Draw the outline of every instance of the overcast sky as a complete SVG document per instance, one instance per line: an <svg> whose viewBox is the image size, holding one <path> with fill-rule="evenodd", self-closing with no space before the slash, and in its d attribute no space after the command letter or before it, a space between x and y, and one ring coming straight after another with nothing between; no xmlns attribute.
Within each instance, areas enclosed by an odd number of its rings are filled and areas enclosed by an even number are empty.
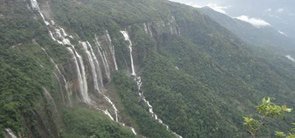
<svg viewBox="0 0 295 138"><path fill-rule="evenodd" d="M295 6L295 1L293 0L171 0L174 1L180 2L184 3L197 6L201 6L212 5L216 7L225 8L231 14L235 15L239 14L243 14L247 13L250 14L255 13L258 11L264 12L265 10L270 9L277 10L281 11L282 9L287 11L289 10L293 11ZM254 10L254 11L251 10L255 9Z"/></svg>
<svg viewBox="0 0 295 138"><path fill-rule="evenodd" d="M217 11L228 15L232 17L237 18L241 20L246 21L254 25L267 26L272 26L282 32L286 32L286 34L291 33L295 36L295 0L170 0L172 1L184 3L196 7L200 7L207 6Z"/></svg>

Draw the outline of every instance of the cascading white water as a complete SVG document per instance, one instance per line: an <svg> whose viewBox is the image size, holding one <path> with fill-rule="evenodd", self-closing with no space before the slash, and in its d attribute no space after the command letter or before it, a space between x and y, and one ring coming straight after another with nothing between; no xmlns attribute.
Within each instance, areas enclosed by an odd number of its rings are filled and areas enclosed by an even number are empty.
<svg viewBox="0 0 295 138"><path fill-rule="evenodd" d="M88 92L88 88L86 75L84 63L81 55L76 51L75 47L71 43L71 41L67 38L66 37L73 39L73 36L67 34L65 30L62 28L57 26L53 20L50 21L50 23L46 20L39 7L39 3L35 0L31 0L31 5L34 10L37 10L46 25L52 27L54 32L49 28L48 29L51 39L59 44L66 46L67 49L72 56L73 59L75 64L79 85L79 90L82 97L82 101L86 103L91 106L95 107L99 110L102 111L113 120L124 126L126 126L124 124L119 122L118 117L118 111L115 105L110 99L110 98L105 95L101 92L99 93L103 95L103 96L106 101L111 105L114 111L115 117L115 119L112 117L108 110L103 110L99 109L89 97ZM119 70L116 62L114 45L113 47L112 42L112 41L108 31L106 31L106 35L110 45L109 47L114 64L115 68L115 70ZM96 57L90 44L88 43L89 44L90 52L89 51L86 44L86 50L84 45L83 48L87 51L86 54L91 56L88 56L89 60L92 59L90 64L91 64L96 63L95 59ZM106 57L103 51L101 55L100 55L105 63L104 65L107 65L105 70L106 70L108 78L110 78L109 63L108 65ZM129 127L134 134L136 135L134 128L130 127ZM92 69L95 69L95 64L94 65L90 65ZM98 89L99 87L94 86ZM96 78L97 80L97 77L93 77ZM102 80L101 82L103 85ZM99 83L94 82L97 84ZM55 34L56 36L53 35ZM91 71L94 72L96 71Z"/></svg>
<svg viewBox="0 0 295 138"><path fill-rule="evenodd" d="M108 110L104 110L106 111L102 111L108 116L110 117L108 118L112 118L110 119L114 121L114 119L111 115Z"/></svg>
<svg viewBox="0 0 295 138"><path fill-rule="evenodd" d="M87 103L90 103L91 101L88 95L88 89L86 76L85 69L82 57L80 56L74 47L71 43L69 39L65 38L67 37L67 33L65 33L64 29L61 29L52 25L53 29L54 27L55 34L57 34L57 38L55 38L52 31L48 28L49 34L53 41L65 46L67 45L72 47L71 48L67 48L72 55L74 60L77 71L77 73L79 84L80 93L81 93L83 101ZM31 0L31 5L34 10L37 10L46 25L49 26L50 24L45 18L40 9L37 0ZM51 23L55 25L55 23L52 19ZM60 30L62 30L63 34L62 35ZM61 39L62 41L58 40Z"/></svg>
<svg viewBox="0 0 295 138"><path fill-rule="evenodd" d="M81 73L83 89L82 91L83 95L83 97L87 103L90 103L91 101L88 94L88 90L87 79L86 75L85 66L82 58L74 48L74 46L72 46L72 50L74 51L74 55L77 57Z"/></svg>
<svg viewBox="0 0 295 138"><path fill-rule="evenodd" d="M134 128L130 127L130 128L134 135L138 135L137 134Z"/></svg>
<svg viewBox="0 0 295 138"><path fill-rule="evenodd" d="M136 75L136 73L134 67L132 52L132 41L131 41L127 31L120 31L123 36L124 36L126 42L127 40L129 43L128 47L130 51L130 58L131 62L132 76L133 76L135 81L136 81L138 88L138 93L140 97L144 102L147 106L148 104L149 112L155 120L157 120L161 125L165 126L167 130L172 132L176 137L181 138L183 137L177 134L178 133L171 131L173 130L170 130L168 125L164 123L163 122L161 119L159 119L157 115L153 112L153 108L148 100L147 101L141 89L142 85L141 77Z"/></svg>
<svg viewBox="0 0 295 138"><path fill-rule="evenodd" d="M113 44L112 43L111 37L110 36L108 30L106 30L106 35L110 45L109 47L112 55L113 63L114 61L115 70L118 70L118 68L115 55L115 49Z"/></svg>
<svg viewBox="0 0 295 138"><path fill-rule="evenodd" d="M95 36L95 45L97 46L98 52L99 55L101 60L103 63L104 68L105 72L105 76L106 75L108 80L109 80L111 79L110 74L110 70L108 61L105 55L104 51L103 51L101 46L96 35Z"/></svg>
<svg viewBox="0 0 295 138"><path fill-rule="evenodd" d="M82 56L77 52L74 46L75 45L72 45L70 41L67 37L67 33L64 32L62 35L61 30L65 31L64 30L64 29L60 27L55 29L55 33L57 34L58 38L56 38L52 35L53 39L54 40L60 44L65 45L63 46L70 46L70 48L68 47L67 48L74 58L75 65L77 69L77 73L79 84L80 91L83 101L84 102L89 104L90 102L91 104L91 100L88 93L88 87L86 73L85 68L85 64L84 64ZM57 40L59 39L63 40L61 41ZM53 34L50 30L48 30L52 33L50 34Z"/></svg>
<svg viewBox="0 0 295 138"><path fill-rule="evenodd" d="M8 135L12 138L17 138L17 137L10 128L6 128L5 131L7 134Z"/></svg>
<svg viewBox="0 0 295 138"><path fill-rule="evenodd" d="M153 35L148 24L147 23L143 23L145 33L151 35L149 36L153 37Z"/></svg>
<svg viewBox="0 0 295 138"><path fill-rule="evenodd" d="M111 104L113 109L114 109L115 117L115 121L118 122L118 111L115 105L110 99L110 98L105 95L103 95L106 100Z"/></svg>
<svg viewBox="0 0 295 138"><path fill-rule="evenodd" d="M71 101L70 95L72 95L72 93L69 88L69 85L65 77L62 73L58 66L55 62L52 57L50 57L46 50L42 47L41 48L42 50L46 55L47 56L49 57L50 61L54 66L57 71L57 72L62 78L63 82L65 86L64 85L67 95L67 99L69 103L70 106L72 104Z"/></svg>
<svg viewBox="0 0 295 138"><path fill-rule="evenodd" d="M90 61L90 66L92 71L94 84L95 89L102 95L103 95L104 99L111 105L114 111L115 117L115 121L118 122L118 111L115 105L110 99L110 98L106 96L106 95L102 93L99 87L97 79L98 79L98 76L96 70L97 68L96 67L100 68L98 64L99 64L98 61L95 56L93 52L93 48L92 50L91 46L89 42L80 42L88 57L89 63ZM91 50L88 50L88 46L89 48ZM101 82L102 80L100 76ZM107 115L109 115L108 113Z"/></svg>
<svg viewBox="0 0 295 138"><path fill-rule="evenodd" d="M41 13L39 5L37 1L38 0L31 0L31 5L33 9L38 11L38 12L42 18L45 24L48 25L49 25L49 22L45 20L45 18L43 14Z"/></svg>
<svg viewBox="0 0 295 138"><path fill-rule="evenodd" d="M60 44L65 46L70 46L70 48L68 47L67 48L72 55L77 69L77 74L79 83L79 87L83 102L88 103L88 104L91 103L91 100L88 93L88 87L86 73L85 69L85 65L81 55L77 52L74 46L74 44L73 46L68 38L65 37L69 37L68 36L64 29L60 27L57 27L53 30L55 30L55 34L57 34L57 38L55 38L52 32L48 29L50 33L50 35L53 39L51 40L53 40ZM62 41L59 40L61 39Z"/></svg>
<svg viewBox="0 0 295 138"><path fill-rule="evenodd" d="M164 123L163 122L159 117L158 119L158 116L154 113L153 108L149 101L147 100L146 99L142 90L141 91L142 83L141 78L142 77L139 76L135 77L135 80L137 84L139 97L141 98L144 103L148 106L149 110L149 112L156 121L158 121L158 123L164 126L164 128L165 126L167 130L172 132L176 137L181 138L183 137L181 136L175 132L171 130L170 129L168 125Z"/></svg>
<svg viewBox="0 0 295 138"><path fill-rule="evenodd" d="M137 134L134 128L129 126L127 126L123 123L118 121L116 121L117 120L119 119L117 117L115 121L115 119L113 118L108 110L104 110L97 108L96 109L100 111L101 111L111 119L111 120L116 122L120 124L125 127L127 127L131 130L134 135L138 135Z"/></svg>
<svg viewBox="0 0 295 138"><path fill-rule="evenodd" d="M108 81L109 79L110 81L111 77L110 69L108 61L106 57L106 55L104 51L101 52L103 53L99 52L102 59L103 63L105 67L105 70Z"/></svg>
<svg viewBox="0 0 295 138"><path fill-rule="evenodd" d="M49 92L45 87L43 87L43 91L44 95L46 98L48 102L52 102L52 104L54 108L54 112L57 113L58 112L57 107L53 98Z"/></svg>
<svg viewBox="0 0 295 138"><path fill-rule="evenodd" d="M106 115L113 121L114 121L114 118L113 118L108 110L104 110L97 108L96 109L102 112Z"/></svg>
<svg viewBox="0 0 295 138"><path fill-rule="evenodd" d="M290 61L295 62L295 59L290 55L286 55L285 57L290 60Z"/></svg>
<svg viewBox="0 0 295 138"><path fill-rule="evenodd" d="M88 93L88 87L86 74L85 67L82 57L76 50L74 46L74 44L73 46L68 38L65 38L68 36L64 29L60 27L53 30L55 30L55 34L57 34L57 38L55 38L53 34L49 29L49 31L52 36L53 40L57 42L62 45L66 46L70 46L72 48L67 48L74 58L75 65L77 69L77 73L79 84L80 91L83 101L84 102L89 104L90 102L91 104L91 100ZM61 39L62 41L58 40Z"/></svg>
<svg viewBox="0 0 295 138"><path fill-rule="evenodd" d="M94 60L95 65L98 75L97 75L99 82L98 80L99 84L99 85L101 88L104 87L102 75L100 64L95 54L91 44L87 41L88 42L86 42L92 57L93 57L93 62Z"/></svg>
<svg viewBox="0 0 295 138"><path fill-rule="evenodd" d="M77 58L75 54L75 53L72 48L68 47L67 48L68 50L71 54L73 58L76 68L77 74L79 85L80 92L83 100L83 102L88 103L92 102L91 101L88 95L88 92L86 91L85 90L83 82L84 82L81 72Z"/></svg>
<svg viewBox="0 0 295 138"><path fill-rule="evenodd" d="M144 25L144 29L145 33L149 34L148 28L146 24L147 23L142 24Z"/></svg>
<svg viewBox="0 0 295 138"><path fill-rule="evenodd" d="M92 72L92 76L94 84L94 87L96 91L100 93L101 92L98 84L98 78L95 65L94 60L90 52L87 47L87 43L85 42L79 42L82 46L82 47L84 50L88 58L90 66Z"/></svg>
<svg viewBox="0 0 295 138"><path fill-rule="evenodd" d="M131 66L131 74L132 76L136 76L134 65L132 51L132 41L130 39L129 35L127 31L120 31L121 33L124 37L125 41L128 41L129 45L128 44L130 58Z"/></svg>

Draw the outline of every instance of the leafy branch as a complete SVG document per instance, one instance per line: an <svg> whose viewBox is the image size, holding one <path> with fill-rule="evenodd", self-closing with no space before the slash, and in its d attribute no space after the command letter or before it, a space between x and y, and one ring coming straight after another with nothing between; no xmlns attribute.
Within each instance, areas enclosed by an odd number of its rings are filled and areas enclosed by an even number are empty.
<svg viewBox="0 0 295 138"><path fill-rule="evenodd" d="M271 98L269 97L265 97L264 99L263 97L261 104L256 107L257 112L261 115L260 116L256 118L255 118L248 116L243 117L244 119L244 124L246 128L248 133L254 138L258 135L257 134L266 124L267 119L276 119L280 117L284 116L285 113L288 113L292 111L293 110L285 105L278 105L274 103L271 102ZM292 129L291 129L290 133L286 134L284 132L276 131L276 136L282 138L295 138L295 132L294 134L295 128L294 128Z"/></svg>

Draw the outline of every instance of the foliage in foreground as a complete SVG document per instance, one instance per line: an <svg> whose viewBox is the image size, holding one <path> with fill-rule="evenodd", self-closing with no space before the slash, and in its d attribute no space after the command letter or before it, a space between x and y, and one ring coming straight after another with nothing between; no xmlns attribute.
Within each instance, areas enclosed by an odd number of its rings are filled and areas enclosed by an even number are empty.
<svg viewBox="0 0 295 138"><path fill-rule="evenodd" d="M261 129L267 125L267 121L270 119L277 119L283 116L284 116L284 114L292 111L293 110L285 105L278 105L274 103L271 102L271 98L267 97L265 97L264 99L263 97L261 104L256 107L256 109L259 114L260 115L256 118L251 117L249 116L245 116L244 119L244 124L248 132L254 138L258 135L258 133ZM286 133L280 131L276 131L275 134L277 137L284 138L284 137L289 138L294 138L295 136L295 128L293 128L288 134L284 134ZM295 123L292 124L295 125Z"/></svg>

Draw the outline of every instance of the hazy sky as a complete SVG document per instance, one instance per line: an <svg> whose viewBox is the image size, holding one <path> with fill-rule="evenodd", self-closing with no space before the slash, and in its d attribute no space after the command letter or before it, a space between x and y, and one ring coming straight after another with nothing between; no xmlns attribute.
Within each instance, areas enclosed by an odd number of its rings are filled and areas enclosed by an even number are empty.
<svg viewBox="0 0 295 138"><path fill-rule="evenodd" d="M295 1L293 0L173 0L171 1L175 1L189 4L197 6L213 5L225 8L230 12L234 11L238 13L232 13L230 14L235 14L250 13L260 11L262 12L268 9L278 10L281 11L282 9L287 11L290 10L294 10L295 5ZM256 9L253 11L251 10Z"/></svg>
<svg viewBox="0 0 295 138"><path fill-rule="evenodd" d="M183 3L196 7L200 7L207 6L217 11L242 20L249 22L249 23L264 26L272 26L282 32L286 32L287 35L289 33L295 36L295 0L170 0Z"/></svg>

